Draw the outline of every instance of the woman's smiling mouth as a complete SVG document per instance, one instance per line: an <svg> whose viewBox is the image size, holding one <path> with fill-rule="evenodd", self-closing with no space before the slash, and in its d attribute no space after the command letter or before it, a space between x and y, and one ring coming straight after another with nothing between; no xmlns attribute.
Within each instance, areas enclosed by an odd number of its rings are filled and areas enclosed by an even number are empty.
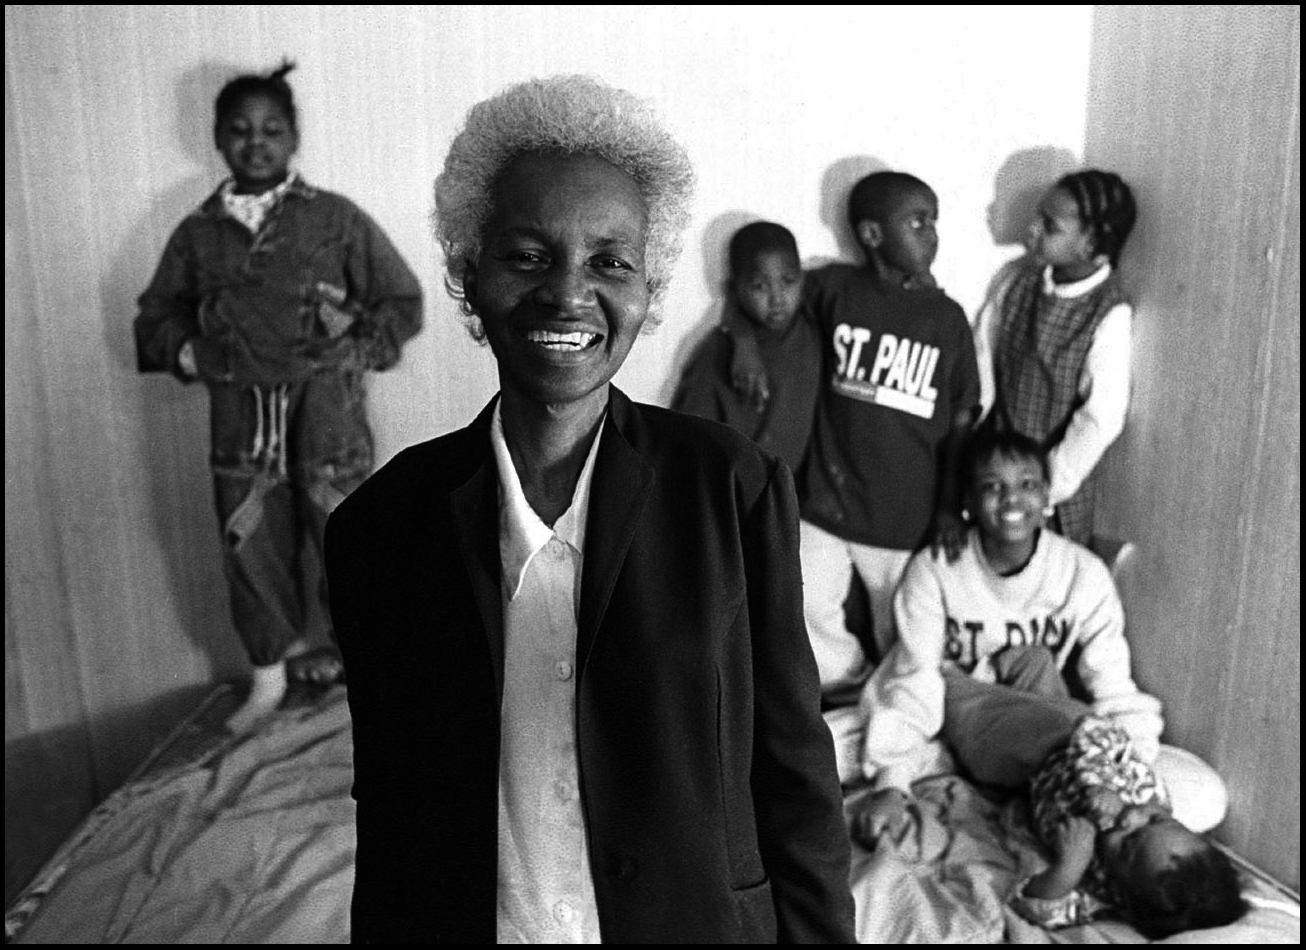
<svg viewBox="0 0 1306 950"><path fill-rule="evenodd" d="M551 350L562 352L578 352L592 346L601 338L599 334L585 331L559 332L540 330L531 330L523 332L524 337L531 342Z"/></svg>

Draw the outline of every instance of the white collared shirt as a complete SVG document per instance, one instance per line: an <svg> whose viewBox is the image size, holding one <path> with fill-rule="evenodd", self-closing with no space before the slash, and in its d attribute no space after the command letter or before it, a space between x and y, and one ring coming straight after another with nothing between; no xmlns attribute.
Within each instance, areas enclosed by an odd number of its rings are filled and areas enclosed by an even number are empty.
<svg viewBox="0 0 1306 950"><path fill-rule="evenodd" d="M1050 504L1058 504L1073 496L1124 427L1129 403L1131 347L1132 305L1121 302L1108 311L1097 328L1078 381L1078 393L1085 401L1074 414L1060 443L1048 452L1051 475ZM997 312L997 304L1005 291L1005 285L987 299L975 321L976 352L980 377L982 414L987 416L995 397L994 362L1002 315ZM1113 272L1108 262L1083 280L1067 284L1055 284L1050 265L1043 271L1043 294L1064 298L1082 297L1102 284Z"/></svg>
<svg viewBox="0 0 1306 950"><path fill-rule="evenodd" d="M497 937L499 943L600 943L600 930L580 794L575 722L577 621L590 486L602 428L601 422L577 483L570 507L550 529L528 504L504 437L499 404L491 421L491 440L499 474L499 536L504 626L504 678L499 775L499 803Z"/></svg>

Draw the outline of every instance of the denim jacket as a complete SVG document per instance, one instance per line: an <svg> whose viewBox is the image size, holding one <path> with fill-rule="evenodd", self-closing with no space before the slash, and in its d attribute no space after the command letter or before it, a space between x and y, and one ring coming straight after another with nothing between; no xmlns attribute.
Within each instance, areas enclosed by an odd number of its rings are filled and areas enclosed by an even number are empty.
<svg viewBox="0 0 1306 950"><path fill-rule="evenodd" d="M397 363L403 343L419 332L422 318L421 286L381 229L350 200L295 179L255 235L225 211L219 189L182 221L170 238L151 283L142 295L135 329L139 369L143 372L168 371L184 379L177 357L184 343L191 341L199 376L211 391L213 465L221 474L301 476L332 481L371 469L371 440L363 404L362 372L387 369Z"/></svg>

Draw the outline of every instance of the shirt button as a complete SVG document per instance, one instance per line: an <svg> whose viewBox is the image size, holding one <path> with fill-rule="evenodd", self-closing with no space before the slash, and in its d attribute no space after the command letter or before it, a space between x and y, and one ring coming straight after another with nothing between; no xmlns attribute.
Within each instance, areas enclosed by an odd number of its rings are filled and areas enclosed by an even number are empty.
<svg viewBox="0 0 1306 950"><path fill-rule="evenodd" d="M565 924L571 921L575 913L573 908L566 900L560 900L553 907L553 915L558 922Z"/></svg>
<svg viewBox="0 0 1306 950"><path fill-rule="evenodd" d="M573 674L573 669L572 664L567 661L561 660L556 663L555 668L555 673L558 680L565 681L570 679Z"/></svg>
<svg viewBox="0 0 1306 950"><path fill-rule="evenodd" d="M573 787L567 782L563 780L559 780L554 783L555 792L559 800L565 802L570 801L574 796Z"/></svg>

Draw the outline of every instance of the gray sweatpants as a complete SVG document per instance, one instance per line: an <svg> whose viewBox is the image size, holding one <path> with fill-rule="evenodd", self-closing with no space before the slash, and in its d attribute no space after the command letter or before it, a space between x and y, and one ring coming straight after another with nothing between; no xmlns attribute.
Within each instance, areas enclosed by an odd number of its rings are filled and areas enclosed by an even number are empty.
<svg viewBox="0 0 1306 950"><path fill-rule="evenodd" d="M1067 743L1077 722L1091 711L1088 706L1071 698L1051 652L1045 646L1007 647L993 658L998 683L982 683L959 671L945 674L945 713L943 736L961 763L978 782L1010 788L1021 788L1040 768L1049 755Z"/></svg>

